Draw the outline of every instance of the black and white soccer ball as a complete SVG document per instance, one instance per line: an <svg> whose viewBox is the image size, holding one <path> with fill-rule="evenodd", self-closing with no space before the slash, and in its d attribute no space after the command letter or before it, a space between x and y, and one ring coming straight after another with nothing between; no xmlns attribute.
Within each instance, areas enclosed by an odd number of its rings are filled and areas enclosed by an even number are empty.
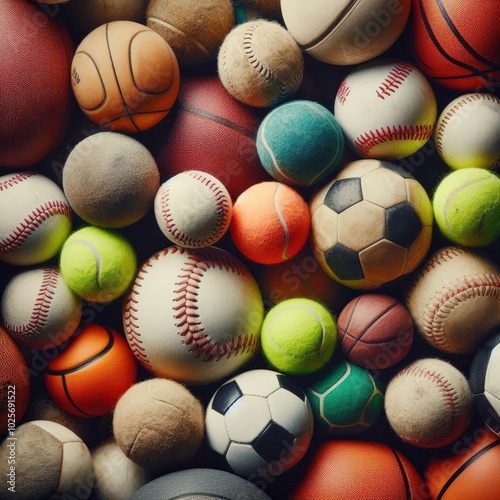
<svg viewBox="0 0 500 500"><path fill-rule="evenodd" d="M246 478L269 476L277 476L299 463L309 448L313 432L314 418L309 402L304 392L290 377L271 370L257 369L244 372L229 380L219 387L208 404L206 414L206 433L208 444L214 451L223 456L234 473Z"/></svg>
<svg viewBox="0 0 500 500"><path fill-rule="evenodd" d="M475 354L470 368L469 383L474 396L474 405L477 412L488 428L500 437L500 330L480 346Z"/></svg>

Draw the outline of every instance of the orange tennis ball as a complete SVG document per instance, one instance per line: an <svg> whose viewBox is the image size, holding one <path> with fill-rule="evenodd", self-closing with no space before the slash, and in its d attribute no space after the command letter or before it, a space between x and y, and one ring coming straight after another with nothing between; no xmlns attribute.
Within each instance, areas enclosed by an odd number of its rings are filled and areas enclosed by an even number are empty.
<svg viewBox="0 0 500 500"><path fill-rule="evenodd" d="M310 212L307 204L299 192L284 183L270 181L255 184L240 194L233 206L233 213L230 228L230 234L235 245L242 254L250 260L262 264L278 264L294 256L302 249L306 242L310 231Z"/></svg>
<svg viewBox="0 0 500 500"><path fill-rule="evenodd" d="M102 25L90 32L81 42L77 48L71 66L71 85L78 104L89 119L105 128L119 132L134 133L149 129L160 121L169 113L177 98L180 84L180 73L177 59L171 47L159 34L142 24L131 21L114 21Z"/></svg>
<svg viewBox="0 0 500 500"><path fill-rule="evenodd" d="M73 338L67 347L48 363L44 376L45 385L54 402L64 410L73 415L87 418L107 415L112 411L118 400L127 389L137 381L137 362L124 337L119 334L111 328L92 323L85 326L77 336Z"/></svg>

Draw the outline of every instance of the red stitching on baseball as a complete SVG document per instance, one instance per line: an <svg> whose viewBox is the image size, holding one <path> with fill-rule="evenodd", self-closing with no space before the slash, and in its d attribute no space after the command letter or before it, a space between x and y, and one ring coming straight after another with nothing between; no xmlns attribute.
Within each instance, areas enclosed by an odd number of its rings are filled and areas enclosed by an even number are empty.
<svg viewBox="0 0 500 500"><path fill-rule="evenodd" d="M208 256L199 256L195 254L190 255L183 268L179 279L173 308L175 312L176 325L184 342L195 356L203 361L215 361L224 357L228 358L233 355L249 352L255 352L258 347L258 339L252 335L245 334L221 343L216 342L204 333L204 329L201 325L197 311L197 292L203 274L211 268L224 269L242 276L249 277L251 276L246 268L230 257L211 252Z"/></svg>
<svg viewBox="0 0 500 500"><path fill-rule="evenodd" d="M384 99L392 95L401 85L408 76L410 74L414 71L415 67L410 64L405 62L397 62L389 72L385 79L378 88L376 92L378 98Z"/></svg>
<svg viewBox="0 0 500 500"><path fill-rule="evenodd" d="M435 297L433 302L429 303L423 314L422 329L425 334L439 345L444 347L453 348L449 344L449 340L446 336L445 327L446 320L455 307L468 299L480 296L488 296L496 298L500 298L500 278L494 273L465 277L462 286L450 285L441 289L439 295Z"/></svg>
<svg viewBox="0 0 500 500"><path fill-rule="evenodd" d="M417 140L415 141L428 140L432 135L434 125L428 124L422 125L396 125L384 127L379 129L371 130L362 134L354 140L354 145L362 155L368 155L372 149L386 142L392 141Z"/></svg>
<svg viewBox="0 0 500 500"><path fill-rule="evenodd" d="M162 219L167 229L178 242L185 245L200 247L205 247L210 245L225 229L227 225L229 204L226 194L216 182L196 172L187 172L188 175L199 181L214 192L217 208L217 223L216 227L212 228L210 235L202 239L194 238L187 235L182 232L176 227L170 208L170 192L171 186L168 182L162 190L160 199L161 213Z"/></svg>
<svg viewBox="0 0 500 500"><path fill-rule="evenodd" d="M20 183L34 175L34 173L30 172L24 172L26 173L21 173L13 175L13 176L6 180L0 183L0 192L7 190L7 189L16 185Z"/></svg>
<svg viewBox="0 0 500 500"><path fill-rule="evenodd" d="M22 245L27 238L47 219L53 215L62 215L72 219L72 212L70 206L63 201L57 200L55 201L49 201L33 210L20 224L15 230L2 241L0 243L0 252L4 253L8 253L13 251Z"/></svg>
<svg viewBox="0 0 500 500"><path fill-rule="evenodd" d="M31 315L27 323L22 325L15 325L6 321L5 325L8 330L14 334L21 336L31 336L38 335L43 329L46 326L50 311L52 301L55 294L59 278L59 273L56 267L48 267L43 269L42 282L35 301Z"/></svg>
<svg viewBox="0 0 500 500"><path fill-rule="evenodd" d="M337 100L338 98L340 104L343 105L351 91L350 87L347 84L347 78L344 78L341 83L337 92Z"/></svg>

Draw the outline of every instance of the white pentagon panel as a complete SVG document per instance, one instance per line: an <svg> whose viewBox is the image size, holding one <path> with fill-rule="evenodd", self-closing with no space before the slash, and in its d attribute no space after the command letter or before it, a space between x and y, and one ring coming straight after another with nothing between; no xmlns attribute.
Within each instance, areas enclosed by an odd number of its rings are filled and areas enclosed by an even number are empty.
<svg viewBox="0 0 500 500"><path fill-rule="evenodd" d="M252 370L246 371L233 378L237 383L243 394L253 395L265 397L272 393L280 387L279 380L276 376L280 373L271 370L261 369Z"/></svg>
<svg viewBox="0 0 500 500"><path fill-rule="evenodd" d="M496 413L496 414L500 416L500 400L498 396L497 395L493 395L485 390L484 395L493 409ZM496 389L497 393L500 392L498 386L494 389Z"/></svg>
<svg viewBox="0 0 500 500"><path fill-rule="evenodd" d="M245 394L229 408L225 415L225 423L229 437L233 441L244 443L250 443L265 429L271 418L266 397L255 396Z"/></svg>
<svg viewBox="0 0 500 500"><path fill-rule="evenodd" d="M338 221L339 215L325 205L321 205L311 216L311 236L315 245L319 250L324 252L333 246L338 240Z"/></svg>
<svg viewBox="0 0 500 500"><path fill-rule="evenodd" d="M405 201L407 198L405 179L396 172L385 168L375 170L367 174L361 178L362 190L364 199L373 203L383 208L389 208Z"/></svg>
<svg viewBox="0 0 500 500"><path fill-rule="evenodd" d="M485 376L484 387L487 392L500 398L500 345L497 345L492 349L486 370Z"/></svg>
<svg viewBox="0 0 500 500"><path fill-rule="evenodd" d="M226 454L226 459L232 470L237 474L243 477L248 477L250 476L260 469L265 469L267 466L267 462L261 458L249 444L231 443L231 444Z"/></svg>
<svg viewBox="0 0 500 500"><path fill-rule="evenodd" d="M221 454L224 454L229 445L230 441L226 428L224 416L210 408L210 406L206 413L205 421L207 441L212 449Z"/></svg>
<svg viewBox="0 0 500 500"><path fill-rule="evenodd" d="M310 427L312 430L312 412L308 403L298 398L295 394L285 389L280 389L268 397L268 402L271 413L271 419L296 437L307 431Z"/></svg>

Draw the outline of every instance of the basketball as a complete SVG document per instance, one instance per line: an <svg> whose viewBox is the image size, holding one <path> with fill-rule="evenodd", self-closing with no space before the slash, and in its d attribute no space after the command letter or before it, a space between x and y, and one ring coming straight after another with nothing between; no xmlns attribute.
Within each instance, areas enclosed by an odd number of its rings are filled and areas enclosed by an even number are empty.
<svg viewBox="0 0 500 500"><path fill-rule="evenodd" d="M391 296L379 293L367 293L354 298L343 308L338 317L338 331L341 349L344 355L351 361L368 369L380 370L392 366L402 360L409 352L413 342L414 332L413 321L407 308L398 300Z"/></svg>
<svg viewBox="0 0 500 500"><path fill-rule="evenodd" d="M0 436L9 430L14 431L17 421L21 420L27 409L30 398L30 389L31 383L29 370L26 358L16 343L0 325Z"/></svg>
<svg viewBox="0 0 500 500"><path fill-rule="evenodd" d="M339 500L368 499L419 499L426 498L426 488L423 480L414 466L402 453L387 444L383 443L360 440L350 440L336 439L322 442L318 447L309 464L307 469L292 493L290 500L333 499Z"/></svg>
<svg viewBox="0 0 500 500"><path fill-rule="evenodd" d="M120 396L137 380L137 364L133 354L124 338L111 328L95 324L87 324L66 348L48 362L44 375L44 383L52 399L65 411L76 416L87 418L107 415L112 411Z"/></svg>
<svg viewBox="0 0 500 500"><path fill-rule="evenodd" d="M411 28L410 44L412 48L412 56L416 64L433 83L458 92L479 92L482 88L492 92L500 80L500 32L498 28L500 21L500 11L497 0L486 0L479 2L465 2L461 0L419 0L412 3Z"/></svg>
<svg viewBox="0 0 500 500"><path fill-rule="evenodd" d="M259 114L252 108L234 99L225 89L216 75L185 78L182 82L172 123L159 149L157 161L163 181L181 172L194 169L203 171L216 177L225 185L234 201L238 195L253 184L271 179L262 167L256 150L256 138L261 119Z"/></svg>
<svg viewBox="0 0 500 500"><path fill-rule="evenodd" d="M0 97L0 166L25 167L36 163L45 157L62 139L68 126L71 115L71 92L69 75L71 59L74 51L73 44L65 26L59 18L49 16L32 0L3 0L0 21L0 66L2 70L2 79Z"/></svg>
<svg viewBox="0 0 500 500"><path fill-rule="evenodd" d="M157 33L143 25L132 21L114 21L100 26L88 34L77 47L71 66L71 82L73 91L79 106L89 119L105 128L119 132L135 133L149 129L163 119L170 112L178 95L180 79L179 66L175 55L168 43Z"/></svg>
<svg viewBox="0 0 500 500"><path fill-rule="evenodd" d="M471 439L467 436L467 441L459 439L453 449L453 454L433 457L430 461L425 472L425 479L429 490L431 500L454 500L460 498L470 498L476 500L490 500L498 497L498 492L500 488L500 476L498 472L500 465L500 439L490 431L478 428Z"/></svg>

